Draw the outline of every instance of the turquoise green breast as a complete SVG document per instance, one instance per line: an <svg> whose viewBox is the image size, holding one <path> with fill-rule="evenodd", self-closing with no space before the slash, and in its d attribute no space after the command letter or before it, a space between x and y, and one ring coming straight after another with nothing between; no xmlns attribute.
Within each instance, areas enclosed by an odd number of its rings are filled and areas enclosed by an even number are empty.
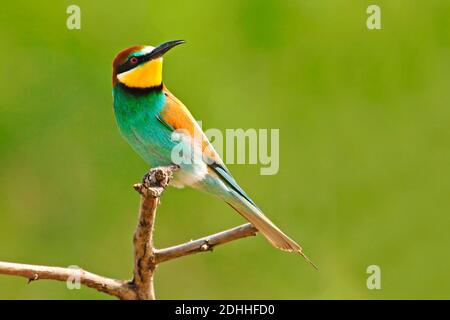
<svg viewBox="0 0 450 320"><path fill-rule="evenodd" d="M135 94L126 91L121 87L117 86L113 88L114 110L115 115L121 134L137 153L151 166L167 165L171 163L170 157L172 148L174 143L170 138L171 132L156 118L165 106L165 95L161 90Z"/></svg>

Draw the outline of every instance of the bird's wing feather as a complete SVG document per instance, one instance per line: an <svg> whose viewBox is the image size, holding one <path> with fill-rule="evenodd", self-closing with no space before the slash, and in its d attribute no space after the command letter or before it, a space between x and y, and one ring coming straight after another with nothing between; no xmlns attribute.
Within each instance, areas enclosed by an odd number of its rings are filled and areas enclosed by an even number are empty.
<svg viewBox="0 0 450 320"><path fill-rule="evenodd" d="M168 129L171 131L172 131L176 130L162 118L160 114L156 115L157 120L162 124Z"/></svg>
<svg viewBox="0 0 450 320"><path fill-rule="evenodd" d="M210 169L211 167L217 175L224 181L225 181L228 186L248 201L256 208L257 208L256 204L254 202L245 192L238 184L227 169L215 163L210 165Z"/></svg>
<svg viewBox="0 0 450 320"><path fill-rule="evenodd" d="M228 186L247 200L256 207L256 205L238 184L232 176L220 157L213 147L204 133L189 111L182 102L177 99L168 89L164 87L164 92L166 96L166 103L158 119L164 125L172 130L183 129L192 137L197 137L197 139L201 139L202 150L204 155L208 160L208 165L210 169L216 173L218 177L225 182Z"/></svg>
<svg viewBox="0 0 450 320"><path fill-rule="evenodd" d="M198 139L202 147L202 151L205 156L211 159L213 163L217 163L227 171L226 167L222 160L211 144L199 125L189 111L180 100L178 100L165 86L163 90L166 97L166 103L158 118L165 126L174 130L184 130L194 139Z"/></svg>

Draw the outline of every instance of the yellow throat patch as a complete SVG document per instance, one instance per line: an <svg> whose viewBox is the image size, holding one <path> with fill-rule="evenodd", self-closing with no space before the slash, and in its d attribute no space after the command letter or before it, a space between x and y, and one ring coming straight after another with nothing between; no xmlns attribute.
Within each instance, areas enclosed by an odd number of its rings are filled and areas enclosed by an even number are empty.
<svg viewBox="0 0 450 320"><path fill-rule="evenodd" d="M120 82L128 87L135 88L147 88L161 85L162 81L162 58L157 58L159 59L152 60L125 72L118 74L117 78Z"/></svg>

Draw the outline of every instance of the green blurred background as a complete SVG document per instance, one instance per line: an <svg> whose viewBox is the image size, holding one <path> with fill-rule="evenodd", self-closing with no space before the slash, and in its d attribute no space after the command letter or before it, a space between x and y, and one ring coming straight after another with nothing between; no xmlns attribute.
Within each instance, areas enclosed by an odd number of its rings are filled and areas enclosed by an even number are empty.
<svg viewBox="0 0 450 320"><path fill-rule="evenodd" d="M134 44L155 44L174 39L186 39L189 43L173 51L165 58L165 83L208 128L280 128L280 172L274 176L260 176L260 165L229 165L236 178L265 212L300 243L321 269L318 273L297 256L275 250L260 236L235 242L209 253L188 257L161 265L156 274L156 290L158 299L214 299L218 298L311 299L450 298L449 256L450 166L450 1L253 0L203 1L17 1L3 3L0 15L1 62L0 87L0 260L62 266L77 265L105 276L126 279L132 276L132 236L136 224L138 197L131 187L148 168L120 137L112 114L111 81L111 61L119 50ZM223 203L191 189L167 190L157 216L156 245L162 248L243 223L242 219ZM109 297L90 289L68 290L63 282L39 281L27 285L26 279L0 276L0 298L105 299ZM382 9L382 31L366 29L367 5L377 3ZM81 30L66 29L66 7L72 3L81 6ZM368 290L366 268L373 264L381 266L382 290Z"/></svg>

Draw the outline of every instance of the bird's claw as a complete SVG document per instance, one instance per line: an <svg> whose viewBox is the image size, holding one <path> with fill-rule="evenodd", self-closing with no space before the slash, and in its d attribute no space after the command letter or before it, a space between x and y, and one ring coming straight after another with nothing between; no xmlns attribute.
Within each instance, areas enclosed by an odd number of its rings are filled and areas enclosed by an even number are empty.
<svg viewBox="0 0 450 320"><path fill-rule="evenodd" d="M167 187L172 177L173 172L179 169L178 165L173 164L166 167L157 167L150 169L148 173L143 176L142 183L145 187L149 188L154 187L159 187L163 188Z"/></svg>

